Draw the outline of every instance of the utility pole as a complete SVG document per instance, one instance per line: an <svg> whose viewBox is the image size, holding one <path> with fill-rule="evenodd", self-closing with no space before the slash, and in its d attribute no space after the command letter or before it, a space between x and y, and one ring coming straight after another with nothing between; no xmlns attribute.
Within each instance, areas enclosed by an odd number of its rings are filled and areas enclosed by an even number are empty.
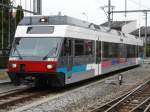
<svg viewBox="0 0 150 112"><path fill-rule="evenodd" d="M127 0L125 0L125 25L126 23L126 19L127 15L126 10L127 12Z"/></svg>
<svg viewBox="0 0 150 112"><path fill-rule="evenodd" d="M127 0L125 0L125 19L127 16L127 12L126 14L127 8Z"/></svg>
<svg viewBox="0 0 150 112"><path fill-rule="evenodd" d="M115 6L111 6L111 8L112 12L113 12L114 8L115 10ZM110 14L112 14L111 22L112 20L113 22L113 13Z"/></svg>
<svg viewBox="0 0 150 112"><path fill-rule="evenodd" d="M109 31L111 28L111 23L113 20L113 11L115 7L116 6L112 6L111 4L111 0L108 0L108 5L107 5L100 7L105 13L107 17L108 21L108 25ZM105 11L105 8L109 9L107 10L109 11ZM112 17L111 19L111 15L112 13Z"/></svg>
<svg viewBox="0 0 150 112"><path fill-rule="evenodd" d="M33 3L33 12L36 12L36 15L42 15L42 1L40 0L34 0Z"/></svg>
<svg viewBox="0 0 150 112"><path fill-rule="evenodd" d="M144 54L144 58L146 58L147 52L146 54L147 42L147 11L145 11L145 38L143 39L144 41L144 51L145 49Z"/></svg>
<svg viewBox="0 0 150 112"><path fill-rule="evenodd" d="M112 11L113 13L113 8L114 10L115 6L111 6L111 0L108 0L108 6L105 6L101 7L104 11L105 12L104 8L108 8L108 12L107 13L109 14L106 14L108 18L108 27L110 31L111 28L111 23L113 19L113 15ZM111 17L111 13L112 15L112 19Z"/></svg>
<svg viewBox="0 0 150 112"><path fill-rule="evenodd" d="M111 0L108 0L108 25L110 31L111 28Z"/></svg>

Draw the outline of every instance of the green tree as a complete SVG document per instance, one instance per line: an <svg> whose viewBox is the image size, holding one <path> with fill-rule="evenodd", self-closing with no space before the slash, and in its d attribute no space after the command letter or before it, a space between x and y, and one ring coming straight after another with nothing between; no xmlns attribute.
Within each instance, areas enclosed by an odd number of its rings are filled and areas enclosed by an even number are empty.
<svg viewBox="0 0 150 112"><path fill-rule="evenodd" d="M146 53L147 57L150 57L150 44L147 44L146 49Z"/></svg>
<svg viewBox="0 0 150 112"><path fill-rule="evenodd" d="M8 43L8 39L9 35L8 30L9 32L9 23L10 23L9 19L13 17L10 15L10 9L8 8L6 8L2 6L0 6L0 22L1 20L0 25L0 48L4 47L3 48L7 47ZM0 3L2 3L6 5L10 5L10 0L0 0ZM2 39L3 40L3 47L2 45Z"/></svg>
<svg viewBox="0 0 150 112"><path fill-rule="evenodd" d="M17 7L16 15L17 16L13 17L13 13L12 8L4 7L5 6L0 6L0 49L9 49L11 46L12 41L15 33L16 27L21 19L22 19L24 15L23 12L22 7L20 6ZM0 67L6 67L7 60L8 58L8 54L4 51L6 50L0 50ZM9 0L0 0L0 4L1 3L8 6L11 5L11 1Z"/></svg>
<svg viewBox="0 0 150 112"><path fill-rule="evenodd" d="M10 42L8 41L11 39L9 39L11 35L11 32L14 32L13 28L11 27L13 22L10 20L13 20L12 17L13 19L12 14L12 10L8 8L1 6L0 7L0 49L3 48L3 49L7 49L8 47ZM0 53L0 68L2 67L6 67L8 58L8 54L6 50L1 50ZM7 5L10 5L11 4L10 1L11 0L0 0L0 3Z"/></svg>
<svg viewBox="0 0 150 112"><path fill-rule="evenodd" d="M23 9L22 11L22 6L17 5L19 6L17 6L16 17L16 25L18 25L20 21L20 19L21 21L24 16Z"/></svg>
<svg viewBox="0 0 150 112"><path fill-rule="evenodd" d="M12 42L16 28L16 27L22 18L23 18L24 14L22 8L22 6L17 6L16 16L14 18L13 16L12 12L13 14L13 12L11 8L0 6L0 22L1 20L0 25L0 48L6 49L4 48L10 48L10 46ZM7 5L11 5L11 4L10 0L0 0L0 3ZM3 42L3 46L2 44Z"/></svg>

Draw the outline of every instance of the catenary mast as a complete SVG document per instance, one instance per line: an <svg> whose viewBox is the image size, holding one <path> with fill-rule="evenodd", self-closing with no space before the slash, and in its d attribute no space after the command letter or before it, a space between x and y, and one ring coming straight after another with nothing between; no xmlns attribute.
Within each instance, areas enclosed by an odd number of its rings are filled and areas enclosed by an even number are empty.
<svg viewBox="0 0 150 112"><path fill-rule="evenodd" d="M42 0L33 0L33 12L36 12L36 15L42 15Z"/></svg>

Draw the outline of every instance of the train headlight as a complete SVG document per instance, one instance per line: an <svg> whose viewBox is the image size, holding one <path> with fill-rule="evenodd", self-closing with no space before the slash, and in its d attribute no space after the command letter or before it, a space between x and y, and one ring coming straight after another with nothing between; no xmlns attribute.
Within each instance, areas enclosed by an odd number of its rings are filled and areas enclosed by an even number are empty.
<svg viewBox="0 0 150 112"><path fill-rule="evenodd" d="M49 64L47 65L47 69L52 69L53 67L53 65Z"/></svg>
<svg viewBox="0 0 150 112"><path fill-rule="evenodd" d="M16 68L17 66L18 65L14 63L10 66L13 68Z"/></svg>
<svg viewBox="0 0 150 112"><path fill-rule="evenodd" d="M40 22L44 22L42 23L47 22L48 22L48 17L44 17L40 19Z"/></svg>

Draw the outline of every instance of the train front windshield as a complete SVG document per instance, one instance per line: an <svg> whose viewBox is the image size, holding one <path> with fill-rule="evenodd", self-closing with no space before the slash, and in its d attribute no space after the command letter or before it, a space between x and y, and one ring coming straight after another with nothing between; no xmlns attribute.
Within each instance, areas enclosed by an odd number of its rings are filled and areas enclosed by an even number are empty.
<svg viewBox="0 0 150 112"><path fill-rule="evenodd" d="M16 56L21 58L26 57L40 57L44 59L48 58L49 57L56 57L58 53L59 45L60 47L61 38L49 38L43 37L39 38L33 37L35 38L23 37L25 38L21 37L20 38L16 38L14 42L13 47L11 54L11 56Z"/></svg>

